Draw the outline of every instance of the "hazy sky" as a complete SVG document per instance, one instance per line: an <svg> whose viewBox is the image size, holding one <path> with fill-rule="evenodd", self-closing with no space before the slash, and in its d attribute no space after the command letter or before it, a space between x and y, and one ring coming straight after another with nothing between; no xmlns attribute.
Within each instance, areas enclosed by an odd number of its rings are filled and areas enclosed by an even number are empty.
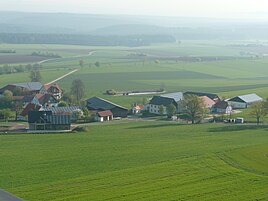
<svg viewBox="0 0 268 201"><path fill-rule="evenodd" d="M83 13L112 14L128 14L170 16L192 16L215 17L247 17L250 13L256 17L257 13L266 17L268 16L268 0L0 0L0 10L32 11L39 12L60 12Z"/></svg>

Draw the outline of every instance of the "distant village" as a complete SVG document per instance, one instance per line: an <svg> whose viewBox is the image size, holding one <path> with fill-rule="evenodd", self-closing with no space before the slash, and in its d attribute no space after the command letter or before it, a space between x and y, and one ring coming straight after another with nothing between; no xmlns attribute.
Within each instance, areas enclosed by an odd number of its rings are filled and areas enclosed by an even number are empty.
<svg viewBox="0 0 268 201"><path fill-rule="evenodd" d="M28 132L47 132L52 131L67 132L73 129L72 123L87 122L102 122L111 121L124 118L142 118L166 116L167 120L188 122L187 118L182 117L186 107L190 115L195 112L198 117L204 117L202 113L210 117L209 119L215 121L215 117L223 115L230 115L235 114L237 110L248 108L257 103L263 102L262 98L255 94L241 95L227 99L221 99L217 94L200 92L180 92L161 94L155 94L145 104L134 103L131 109L119 105L99 97L92 97L86 100L85 104L75 105L65 105L63 100L65 95L60 86L56 83L43 85L39 82L31 82L27 83L18 83L10 84L0 89L0 98L4 98L10 96L9 100L13 102L13 106L16 114L16 120L28 122ZM187 97L192 97L191 104L184 106ZM238 118L234 120L228 120L237 123L243 123L244 119ZM0 118L4 119L8 118L5 113L1 113ZM200 118L195 121L202 122L206 118ZM202 107L202 109L197 111L197 107ZM194 122L194 117L190 121Z"/></svg>

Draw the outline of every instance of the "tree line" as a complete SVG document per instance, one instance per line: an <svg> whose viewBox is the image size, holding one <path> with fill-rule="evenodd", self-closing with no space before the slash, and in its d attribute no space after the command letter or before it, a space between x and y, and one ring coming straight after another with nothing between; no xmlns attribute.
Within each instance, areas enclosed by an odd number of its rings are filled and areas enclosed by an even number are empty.
<svg viewBox="0 0 268 201"><path fill-rule="evenodd" d="M176 40L173 36L169 35L141 35L119 36L103 36L89 35L59 34L50 34L28 33L0 33L0 43L23 44L27 43L28 44L58 44L81 45L104 46L140 46L149 45L153 43L163 43L176 42Z"/></svg>
<svg viewBox="0 0 268 201"><path fill-rule="evenodd" d="M0 66L0 75L6 74L21 73L25 72L29 72L34 71L32 70L39 68L37 69L41 69L43 67L39 64L37 63L35 64L19 65L14 65L14 66L6 64L2 66Z"/></svg>

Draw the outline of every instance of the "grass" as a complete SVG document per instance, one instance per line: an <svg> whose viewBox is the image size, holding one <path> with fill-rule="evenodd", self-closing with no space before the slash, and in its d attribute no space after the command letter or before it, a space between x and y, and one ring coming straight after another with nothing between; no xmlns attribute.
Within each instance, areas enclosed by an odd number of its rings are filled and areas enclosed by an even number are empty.
<svg viewBox="0 0 268 201"><path fill-rule="evenodd" d="M245 126L203 125L188 126L170 123L130 123L129 124L98 126L91 126L89 132L78 134L24 135L0 136L1 157L0 176L0 186L5 189L27 200L132 200L267 200L268 171L267 144L268 137L267 132L268 127Z"/></svg>

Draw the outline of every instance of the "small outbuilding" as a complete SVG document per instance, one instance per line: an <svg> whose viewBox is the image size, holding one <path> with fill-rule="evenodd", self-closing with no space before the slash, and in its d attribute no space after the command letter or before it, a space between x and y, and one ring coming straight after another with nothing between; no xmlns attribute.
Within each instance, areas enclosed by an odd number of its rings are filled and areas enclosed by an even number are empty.
<svg viewBox="0 0 268 201"><path fill-rule="evenodd" d="M105 111L98 112L96 113L95 120L99 122L109 121L113 120L113 113L109 110Z"/></svg>

